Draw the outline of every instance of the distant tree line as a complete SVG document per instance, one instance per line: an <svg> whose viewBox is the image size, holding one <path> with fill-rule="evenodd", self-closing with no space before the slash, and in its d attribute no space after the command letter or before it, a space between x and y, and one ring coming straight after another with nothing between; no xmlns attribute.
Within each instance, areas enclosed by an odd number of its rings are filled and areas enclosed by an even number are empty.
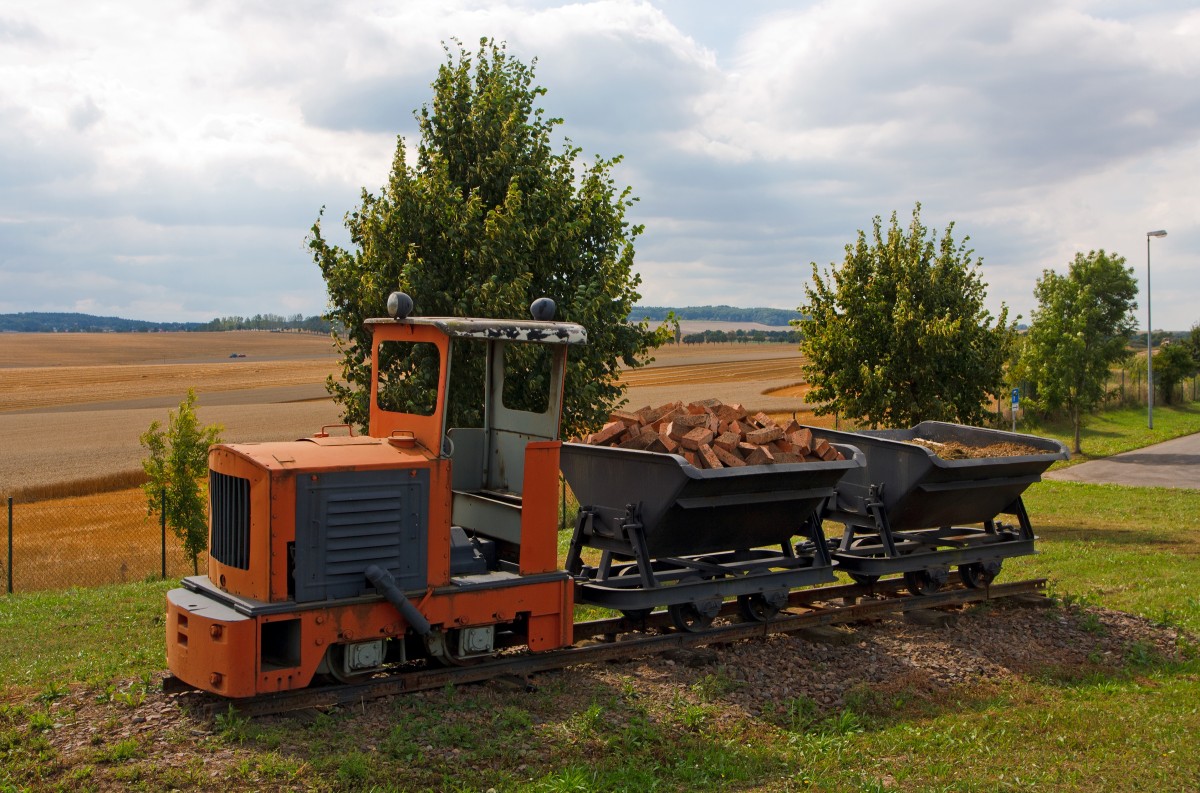
<svg viewBox="0 0 1200 793"><path fill-rule="evenodd" d="M231 316L214 319L198 326L194 330L205 331L263 330L299 330L323 333L328 333L331 328L330 321L320 316L305 317L301 314L295 314L288 317L274 314L257 314L251 317Z"/></svg>
<svg viewBox="0 0 1200 793"><path fill-rule="evenodd" d="M240 330L290 330L329 333L331 329L330 321L318 316L304 317L301 313L287 317L271 314L258 314L248 318L235 316L214 319L207 323L187 322L157 322L98 316L79 313L49 312L22 312L11 314L0 314L0 332L166 332L194 332Z"/></svg>
<svg viewBox="0 0 1200 793"><path fill-rule="evenodd" d="M780 327L788 326L791 321L801 319L801 314L793 310L760 307L750 308L742 308L725 305L674 308L670 307L636 306L630 311L630 319L635 321L646 320L653 322L665 321L671 312L677 320L716 321L747 323L751 322L769 326Z"/></svg>
<svg viewBox="0 0 1200 793"><path fill-rule="evenodd" d="M748 330L738 329L734 331L710 330L684 335L681 340L683 344L732 343L752 343L773 342L798 344L801 338L799 330Z"/></svg>

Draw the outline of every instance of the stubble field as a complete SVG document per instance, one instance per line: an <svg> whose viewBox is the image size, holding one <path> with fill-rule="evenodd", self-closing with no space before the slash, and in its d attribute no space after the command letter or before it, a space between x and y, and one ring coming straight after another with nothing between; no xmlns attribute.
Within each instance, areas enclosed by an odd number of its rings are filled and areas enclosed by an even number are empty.
<svg viewBox="0 0 1200 793"><path fill-rule="evenodd" d="M192 387L197 391L200 422L222 424L226 441L249 442L303 437L340 420L337 408L324 392L325 377L338 374L338 358L329 337L307 334L252 332L219 333L93 334L5 334L0 349L0 437L6 438L0 453L0 495L138 470L143 451L137 438L155 420L164 421ZM764 392L798 382L800 357L792 344L670 346L657 351L652 365L624 373L632 406L709 396L780 414L803 409L802 397L768 395Z"/></svg>

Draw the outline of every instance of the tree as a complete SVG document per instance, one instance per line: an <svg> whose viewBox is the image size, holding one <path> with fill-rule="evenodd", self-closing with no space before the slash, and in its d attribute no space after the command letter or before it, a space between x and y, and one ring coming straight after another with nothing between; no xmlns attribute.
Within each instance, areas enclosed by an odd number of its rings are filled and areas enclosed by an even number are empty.
<svg viewBox="0 0 1200 793"><path fill-rule="evenodd" d="M1188 377L1196 372L1197 367L1187 342L1179 343L1164 342L1154 356L1154 384L1160 391L1162 403L1166 405L1172 404L1175 388Z"/></svg>
<svg viewBox="0 0 1200 793"><path fill-rule="evenodd" d="M987 395L999 393L1007 351L1015 333L1003 306L995 322L983 304L987 292L971 250L954 242L952 222L940 240L920 223L918 202L907 230L899 226L895 212L885 236L880 216L875 216L872 240L860 229L856 243L845 247L845 261L824 278L813 263L813 284L806 287L807 303L798 309L805 318L794 322L802 333L800 348L806 356L805 373L812 387L809 396L818 414L835 413L877 426L908 426L926 419L978 423L987 416Z"/></svg>
<svg viewBox="0 0 1200 793"><path fill-rule="evenodd" d="M1137 284L1123 257L1102 250L1076 255L1065 277L1046 269L1033 290L1039 306L1032 315L1022 366L1036 386L1039 402L1051 410L1066 409L1074 428L1074 453L1081 453L1081 428L1084 416L1095 409L1101 401L1111 366L1127 358L1127 336L1137 324L1132 311L1136 308Z"/></svg>
<svg viewBox="0 0 1200 793"><path fill-rule="evenodd" d="M142 487L147 498L148 514L164 514L166 523L183 543L185 550L192 562L194 572L198 572L198 558L207 546L206 496L207 454L209 446L220 442L221 425L199 426L195 412L196 395L192 388L176 412L169 412L167 425L164 431L157 419L140 438L141 444L150 454L141 464L149 479Z"/></svg>
<svg viewBox="0 0 1200 793"><path fill-rule="evenodd" d="M579 163L580 149L566 142L558 154L551 150L551 135L560 120L547 118L536 103L546 89L533 86L534 70L506 53L505 47L484 38L474 61L460 46L457 57L449 51L433 83L433 101L416 114L421 136L414 165L409 165L405 139L399 138L388 183L378 195L362 191L360 207L344 218L353 245L348 251L330 243L322 233L320 217L312 229L308 246L327 283L330 305L328 318L347 331L339 342L343 385L331 377L326 383L348 421L365 427L369 417L370 339L362 320L384 314L387 294L399 287L413 298L415 315L527 318L530 302L545 295L557 302L559 320L577 322L587 328L589 345L571 353L565 388L564 434L599 425L622 396L617 367L635 368L648 362L648 350L669 339L669 330L625 322L638 297L639 276L633 272L634 241L643 229L624 220L633 199L629 187L618 191L611 173L621 158ZM459 388L460 398L449 406L452 426L478 426L482 417L476 390ZM482 382L484 364L479 350L457 349L451 372L456 382ZM417 383L430 370L412 356L399 356L380 365ZM530 381L525 392L537 393L540 382Z"/></svg>
<svg viewBox="0 0 1200 793"><path fill-rule="evenodd" d="M1183 343L1190 353L1196 368L1200 369L1200 321L1192 325Z"/></svg>

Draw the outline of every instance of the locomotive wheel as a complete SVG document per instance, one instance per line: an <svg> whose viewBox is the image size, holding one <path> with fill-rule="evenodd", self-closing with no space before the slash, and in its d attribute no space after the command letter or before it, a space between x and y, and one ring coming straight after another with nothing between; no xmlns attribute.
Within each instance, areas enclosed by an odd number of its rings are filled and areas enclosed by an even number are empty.
<svg viewBox="0 0 1200 793"><path fill-rule="evenodd" d="M999 573L1001 568L1001 562L994 561L986 563L976 563L960 565L958 569L961 581L966 587L974 589L987 588Z"/></svg>
<svg viewBox="0 0 1200 793"><path fill-rule="evenodd" d="M944 576L936 576L927 570L906 571L903 575L906 586L913 595L918 596L929 595L937 592L944 580Z"/></svg>
<svg viewBox="0 0 1200 793"><path fill-rule="evenodd" d="M764 595L760 593L738 595L737 601L739 614L744 622L767 622L774 618L780 611L778 607L770 603Z"/></svg>
<svg viewBox="0 0 1200 793"><path fill-rule="evenodd" d="M334 644L329 646L326 652L325 663L328 677L337 683L348 684L359 682L368 678L378 670L371 670L356 674L346 674L344 668L346 645L342 644Z"/></svg>
<svg viewBox="0 0 1200 793"><path fill-rule="evenodd" d="M701 632L707 629L712 625L715 615L708 615L704 613L694 603L682 603L668 605L668 612L676 628L683 632Z"/></svg>

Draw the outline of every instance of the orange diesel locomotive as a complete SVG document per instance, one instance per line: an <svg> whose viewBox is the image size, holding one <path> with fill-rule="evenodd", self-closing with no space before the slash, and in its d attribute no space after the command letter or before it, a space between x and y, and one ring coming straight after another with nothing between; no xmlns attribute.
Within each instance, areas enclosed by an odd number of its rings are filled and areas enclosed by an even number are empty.
<svg viewBox="0 0 1200 793"><path fill-rule="evenodd" d="M371 320L373 373L368 436L317 436L292 442L221 444L210 449L210 541L208 575L187 578L167 595L167 659L172 674L190 685L232 698L306 687L318 673L345 682L422 655L454 664L491 654L500 646L522 644L537 652L572 643L573 583L557 563L558 433L568 346L587 342L580 325L553 321L554 303L545 299L534 302L532 321L410 317L412 302L396 292L388 300L389 318ZM470 343L485 355L480 427L448 427L454 351ZM530 398L532 382L545 388Z"/></svg>

